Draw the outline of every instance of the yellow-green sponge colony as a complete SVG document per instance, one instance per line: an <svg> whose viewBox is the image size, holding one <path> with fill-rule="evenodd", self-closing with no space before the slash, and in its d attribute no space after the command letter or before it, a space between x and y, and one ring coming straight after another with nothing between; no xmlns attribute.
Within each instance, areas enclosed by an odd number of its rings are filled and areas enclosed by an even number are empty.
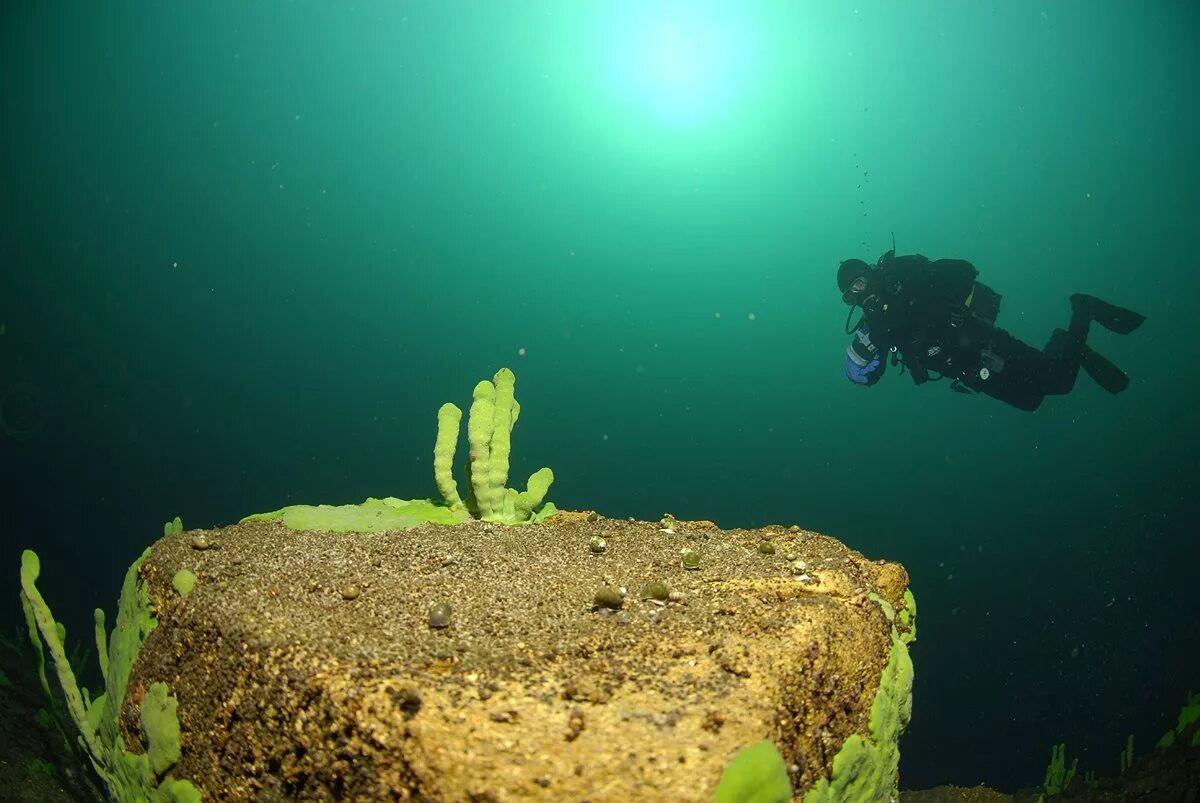
<svg viewBox="0 0 1200 803"><path fill-rule="evenodd" d="M471 495L464 504L452 474L453 461L460 428L461 410L448 402L438 412L438 431L434 449L435 480L448 506L453 510L465 507L481 520L515 524L538 521L555 512L553 505L542 503L554 479L550 468L542 468L530 476L526 491L520 492L506 487L510 463L512 430L519 416L520 406L515 397L515 376L509 368L501 368L491 381L481 381L476 385L468 418L467 433L469 452L468 475Z"/></svg>
<svg viewBox="0 0 1200 803"><path fill-rule="evenodd" d="M553 504L544 502L555 475L547 467L530 474L527 490L519 492L504 485L509 478L509 456L512 450L512 428L522 411L515 394L516 378L508 368L500 368L493 380L476 384L466 430L469 450L467 498L463 500L454 477L454 463L462 422L462 410L448 402L438 409L438 433L433 445L433 476L445 505L426 499L371 498L360 504L326 505L298 504L246 517L242 521L280 521L291 529L308 529L336 533L376 533L419 526L427 522L437 525L454 525L471 517L513 525L542 521L557 512ZM168 535L182 531L177 519L162 531Z"/></svg>
<svg viewBox="0 0 1200 803"><path fill-rule="evenodd" d="M804 803L887 803L895 799L899 758L899 738L911 719L912 705L911 694L914 670L907 643L895 626L896 615L893 607L877 595L871 594L870 598L879 603L891 623L891 648L870 713L869 736L854 734L848 738L834 758L830 777L818 781L804 797ZM906 598L915 612L915 601L907 594Z"/></svg>
<svg viewBox="0 0 1200 803"><path fill-rule="evenodd" d="M110 638L106 633L103 611L95 610L96 639L105 690L94 698L79 685L65 653L65 629L57 623L36 585L40 572L40 561L36 553L28 549L21 555L21 598L31 641L39 658L40 676L47 691L45 655L48 651L82 747L111 799L120 803L200 803L200 790L188 781L176 779L169 773L181 756L180 729L177 714L177 702L164 683L152 683L140 704L134 701L147 742L147 753L135 753L127 750L119 725L121 710L125 706L130 672L145 638L157 624L144 586L137 573L150 550L146 550L127 571L119 602L116 623ZM177 518L169 532L182 528Z"/></svg>
<svg viewBox="0 0 1200 803"><path fill-rule="evenodd" d="M427 499L370 498L358 505L295 505L245 517L242 521L280 521L292 530L316 530L332 532L377 532L411 528L427 523L452 525L472 517L511 525L538 522L557 512L553 504L543 502L554 478L551 470L543 467L530 476L525 492L507 488L512 429L519 416L520 406L515 397L515 377L512 371L503 367L491 381L481 381L475 387L467 427L469 450L467 499L462 498L452 471L461 430L462 410L448 402L438 409L436 438L433 451L435 481L445 505ZM169 536L183 528L171 523L163 532Z"/></svg>

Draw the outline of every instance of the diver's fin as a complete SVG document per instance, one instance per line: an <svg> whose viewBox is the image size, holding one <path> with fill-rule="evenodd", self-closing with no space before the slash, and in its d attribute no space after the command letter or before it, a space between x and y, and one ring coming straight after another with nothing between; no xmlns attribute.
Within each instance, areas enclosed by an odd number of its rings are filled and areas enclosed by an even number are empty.
<svg viewBox="0 0 1200 803"><path fill-rule="evenodd" d="M1145 320L1144 316L1131 310L1110 304L1094 296L1083 294L1076 294L1071 296L1071 302L1073 309L1084 314L1110 331L1120 334L1129 334L1138 328Z"/></svg>
<svg viewBox="0 0 1200 803"><path fill-rule="evenodd" d="M1129 383L1129 377L1113 363L1089 347L1084 346L1082 350L1081 357L1081 366L1096 383L1112 394L1117 394L1125 390Z"/></svg>

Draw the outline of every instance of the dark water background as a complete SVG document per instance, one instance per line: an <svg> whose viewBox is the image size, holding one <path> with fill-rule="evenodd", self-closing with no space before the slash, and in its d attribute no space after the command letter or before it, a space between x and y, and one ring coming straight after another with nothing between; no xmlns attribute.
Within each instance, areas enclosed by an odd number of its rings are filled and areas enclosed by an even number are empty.
<svg viewBox="0 0 1200 803"><path fill-rule="evenodd" d="M1051 743L1064 739L1084 769L1113 775L1128 733L1147 751L1200 680L1196 326L1200 184L1200 14L1190 2L637 3L6 2L0 9L0 391L26 381L38 389L46 421L37 438L0 440L5 625L16 626L18 550L42 552L44 593L73 634L89 634L91 607L113 608L124 569L176 513L190 526L215 526L288 503L434 495L430 454L440 402L468 403L472 384L509 364L524 411L515 434L514 475L551 465L556 503L618 516L710 518L727 527L796 522L908 567L920 609L914 723L902 742L904 787L983 782L1005 789L1040 782ZM1128 393L1113 399L1082 376L1075 393L1027 414L894 375L867 391L842 378L845 313L832 279L838 260L883 252L894 230L900 251L970 259L1005 297L1000 324L1038 346L1068 318L1068 294L1087 291L1145 312L1148 324L1124 339L1095 328L1091 342L1134 376Z"/></svg>

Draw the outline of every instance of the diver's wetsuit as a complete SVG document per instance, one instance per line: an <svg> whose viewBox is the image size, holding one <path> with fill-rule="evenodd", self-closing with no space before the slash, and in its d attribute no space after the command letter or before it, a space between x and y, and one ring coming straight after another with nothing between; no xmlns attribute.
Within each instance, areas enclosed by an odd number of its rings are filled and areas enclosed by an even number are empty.
<svg viewBox="0 0 1200 803"><path fill-rule="evenodd" d="M900 360L917 384L949 376L956 391L979 391L1028 412L1037 408L1045 396L1065 394L1072 390L1085 355L1103 361L1085 346L1091 315L1077 303L1069 330L1056 329L1045 349L1039 351L994 325L1000 296L975 280L978 272L968 261L953 259L930 260L920 255L893 257L888 254L881 261L877 272L881 281L875 298L864 308L864 316L847 351L847 366L858 366L859 383L873 385L884 373L890 351L893 364ZM1104 361L1118 376L1118 382L1125 376Z"/></svg>

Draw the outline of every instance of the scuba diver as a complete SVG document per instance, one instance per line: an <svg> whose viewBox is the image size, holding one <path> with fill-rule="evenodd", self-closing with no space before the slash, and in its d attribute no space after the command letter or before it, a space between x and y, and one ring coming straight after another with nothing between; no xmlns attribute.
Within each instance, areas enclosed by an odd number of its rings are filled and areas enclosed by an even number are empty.
<svg viewBox="0 0 1200 803"><path fill-rule="evenodd" d="M1035 349L995 325L1002 296L976 279L978 272L970 262L958 259L931 260L921 255L896 256L894 248L881 256L874 267L857 258L841 262L836 279L844 301L851 308L847 318L847 333L855 335L846 352L845 375L854 383L870 387L882 377L889 362L910 374L917 385L950 377L950 388L963 393L981 392L1025 411L1034 411L1046 396L1071 392L1080 368L1103 388L1116 395L1128 386L1129 376L1086 343L1092 321L1115 333L1128 334L1143 324L1144 316L1085 294L1071 295L1072 318L1066 330L1055 328L1044 350ZM851 329L850 321L856 306L864 311L859 323Z"/></svg>

